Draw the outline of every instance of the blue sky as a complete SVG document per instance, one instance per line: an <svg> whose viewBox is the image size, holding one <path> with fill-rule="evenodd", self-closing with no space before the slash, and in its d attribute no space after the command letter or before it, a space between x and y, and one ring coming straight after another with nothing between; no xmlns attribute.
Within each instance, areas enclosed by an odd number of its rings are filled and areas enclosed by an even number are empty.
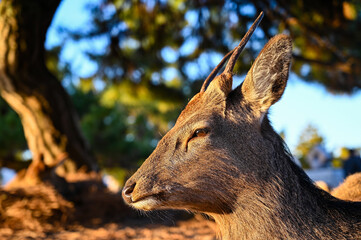
<svg viewBox="0 0 361 240"><path fill-rule="evenodd" d="M335 95L328 92L321 85L306 83L299 79L292 73L282 99L271 108L270 118L276 130L280 131L284 129L286 133L286 141L292 150L297 143L298 138L302 130L309 124L311 124L317 127L326 140L326 148L332 151L344 146L349 147L361 147L361 91L351 96L347 95Z"/></svg>
<svg viewBox="0 0 361 240"><path fill-rule="evenodd" d="M327 92L324 87L317 84L306 83L297 78L294 74L291 74L289 82L284 95L280 101L272 107L269 115L274 127L278 131L285 131L286 135L286 141L292 151L293 150L303 129L309 124L316 126L324 137L326 141L326 148L330 151L336 151L341 147L361 147L361 91L351 96L345 95L335 95ZM61 42L61 35L60 37L55 29L59 26L65 26L72 29L77 29L86 27L89 20L89 17L84 9L85 3L94 2L98 0L79 0L75 1L63 0L55 16L47 36L46 47L50 47ZM96 64L89 61L85 56L81 54L81 50L88 49L93 49L96 51L102 51L106 42L95 40L93 43L85 42L78 44L68 42L61 56L62 58L72 62L72 70L80 76L85 77L91 75L96 69ZM167 75L174 74L174 69L169 69ZM190 67L190 71L198 71L194 68ZM171 49L168 54L171 56Z"/></svg>

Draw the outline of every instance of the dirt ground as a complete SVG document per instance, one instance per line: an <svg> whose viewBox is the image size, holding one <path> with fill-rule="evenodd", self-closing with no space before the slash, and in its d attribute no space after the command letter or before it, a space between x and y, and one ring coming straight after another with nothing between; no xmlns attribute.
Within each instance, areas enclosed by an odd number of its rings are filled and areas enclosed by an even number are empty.
<svg viewBox="0 0 361 240"><path fill-rule="evenodd" d="M67 199L55 191L53 187L46 185L6 189L0 187L0 239L18 240L27 239L53 239L66 240L85 239L89 240L102 239L127 239L146 240L150 239L159 240L179 240L188 239L211 240L216 239L216 227L214 222L206 219L200 215L192 215L188 213L171 211L150 213L146 216L127 207L119 194L115 194L102 187L98 188L93 185L87 189L83 187L80 193Z"/></svg>
<svg viewBox="0 0 361 240"><path fill-rule="evenodd" d="M158 240L183 240L187 239L206 240L215 240L215 224L207 220L190 219L176 222L174 226L168 226L160 224L152 224L138 225L126 223L109 223L102 226L94 227L86 227L78 225L68 229L60 229L54 232L39 232L28 230L17 230L15 231L9 228L0 229L0 239L18 240L19 239L47 239L70 240L80 240L84 239L91 240L105 239L138 240L147 240L151 239Z"/></svg>

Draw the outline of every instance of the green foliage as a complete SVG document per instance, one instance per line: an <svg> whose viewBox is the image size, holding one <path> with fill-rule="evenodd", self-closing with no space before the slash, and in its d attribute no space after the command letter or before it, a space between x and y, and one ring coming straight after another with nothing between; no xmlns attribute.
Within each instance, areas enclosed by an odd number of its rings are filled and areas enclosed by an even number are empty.
<svg viewBox="0 0 361 240"><path fill-rule="evenodd" d="M307 81L315 81L321 83L331 91L351 93L361 88L361 50L359 46L361 39L361 19L360 15L361 5L360 1L312 1L308 0L294 1L275 0L271 2L262 0L247 1L215 1L211 0L199 1L163 1L101 0L100 3L90 5L88 9L93 16L91 26L75 32L67 31L73 38L79 40L90 40L97 36L101 36L107 42L105 51L97 53L87 51L88 56L99 65L99 71L95 74L103 79L114 81L126 79L134 81L157 81L164 82L166 78L162 72L167 69L172 69L176 72L179 79L186 84L188 80L203 80L216 63L211 60L214 56L221 56L235 46L261 8L266 14L260 26L242 57L243 63L236 66L239 75L245 73L256 54L270 37L280 32L287 32L294 40L294 58L293 71L303 79ZM159 75L158 79L154 80L154 73Z"/></svg>
<svg viewBox="0 0 361 240"><path fill-rule="evenodd" d="M67 33L73 40L88 43L99 41L105 48L101 50L88 49L83 52L99 67L94 75L75 83L69 90L81 119L81 124L86 137L92 145L102 167L107 168L114 166L129 169L134 168L149 155L161 135L165 133L174 122L186 100L200 89L201 83L224 54L236 45L261 8L267 14L236 65L236 71L238 75L244 74L267 39L279 32L288 32L294 40L295 59L292 70L306 81L317 81L333 91L351 92L361 87L361 66L360 59L361 51L358 44L361 40L359 29L361 24L359 15L361 4L356 1L331 1L321 2L305 0L292 2L281 0L270 2L262 0L250 1L212 1L188 1L182 0L164 1L101 0L88 6L87 11L92 15L91 23L75 32L62 28L63 34ZM303 163L306 154L314 145L323 142L316 129L310 125L300 138L297 153ZM66 39L63 45L55 48L49 53L48 65L59 78L73 77L77 75L69 71L69 63L57 62L56 56L66 44ZM104 87L96 88L96 81L101 81ZM119 170L119 176L123 176L123 170Z"/></svg>
<svg viewBox="0 0 361 240"><path fill-rule="evenodd" d="M358 43L361 39L361 35L358 30L361 24L360 12L361 8L361 3L357 1L314 1L303 0L289 4L283 3L281 9L286 9L285 13L280 15L284 20L281 26L287 28L295 42L295 63L293 69L300 77L308 81L316 81L327 87L330 91L337 92L346 92L351 93L361 88L360 80L361 66L361 50ZM278 10L279 14L282 11Z"/></svg>
<svg viewBox="0 0 361 240"><path fill-rule="evenodd" d="M197 2L180 0L176 1L113 1L103 0L100 4L90 5L89 9L93 17L91 26L78 31L67 31L70 36L79 41L88 41L93 40L95 36L101 36L106 45L106 50L97 52L91 51L85 52L90 59L97 63L99 67L96 76L109 82L125 81L140 82L152 82L153 84L166 83L175 79L182 84L178 87L189 87L192 83L188 80L201 81L206 77L224 54L237 44L240 38L247 30L246 24L252 21L252 17L241 15L236 9L244 4L226 4L222 1L209 1L204 5ZM253 54L253 49L247 49L244 54L246 62L237 65L237 71L244 72L249 68ZM252 40L260 46L265 43L265 39L259 39L256 34ZM240 20L236 25L233 21L235 17ZM166 75L170 71L174 72L174 76ZM216 55L217 60L213 60ZM196 91L200 89L190 89Z"/></svg>
<svg viewBox="0 0 361 240"><path fill-rule="evenodd" d="M268 39L279 32L288 32L294 40L294 61L292 70L304 80L319 82L332 91L352 92L361 88L361 48L360 15L361 5L359 1L313 1L307 0L293 1L277 0L273 1L255 0L236 1L232 0L222 1L206 0L202 1L168 0L161 1L149 0L101 0L88 6L87 10L91 16L91 22L77 31L72 31L62 28L62 33L71 37L47 52L46 63L51 72L61 80L67 79L66 87L72 98L80 118L81 126L97 157L101 166L105 169L116 167L112 175L117 175L120 182L124 175L123 169L134 169L149 155L159 139L173 124L180 111L190 97L199 90L202 82L225 53L234 47L238 42L261 9L267 14L236 65L237 75L245 74L257 54ZM0 155L4 152L22 152L26 147L20 122L16 115L0 99ZM94 75L78 79L77 72L71 72L70 64L58 59L68 40L89 44L99 42L105 48L83 48L87 57L96 64L98 68ZM312 126L306 129L296 151L302 162L306 154L315 144L322 143L323 139Z"/></svg>
<svg viewBox="0 0 361 240"><path fill-rule="evenodd" d="M67 76L71 75L70 68L69 70L69 65L67 64L60 63L59 58L59 53L60 55L62 49L62 45L58 45L60 46L54 46L53 48L46 51L46 55L45 64L49 71L57 77L57 79L62 80Z"/></svg>
<svg viewBox="0 0 361 240"><path fill-rule="evenodd" d="M183 98L176 96L177 91L174 91L171 100L166 100L170 97L160 92L161 86L142 86L144 85L133 86L134 83L126 82L111 85L102 91L98 92L90 87L85 87L82 79L79 85L71 91L74 104L77 111L79 113L81 126L85 136L92 148L102 169L108 174L112 175L116 179L122 184L125 178L145 160L151 153L155 147L160 137L169 129L169 125L177 116L183 103ZM173 90L168 88L163 90L168 92Z"/></svg>
<svg viewBox="0 0 361 240"><path fill-rule="evenodd" d="M123 186L125 182L125 181L129 176L129 170L125 168L117 167L113 167L109 168L105 168L103 173L113 176L120 186Z"/></svg>
<svg viewBox="0 0 361 240"><path fill-rule="evenodd" d="M26 150L27 146L22 127L21 122L18 116L6 103L1 97L0 100L0 158L9 157L14 158L21 158L19 153Z"/></svg>
<svg viewBox="0 0 361 240"><path fill-rule="evenodd" d="M299 159L301 163L303 168L307 169L310 167L306 159L308 153L316 146L320 144L324 144L324 139L320 134L316 127L312 126L313 125L308 125L303 131L300 136L298 144L296 147L295 152L296 155Z"/></svg>

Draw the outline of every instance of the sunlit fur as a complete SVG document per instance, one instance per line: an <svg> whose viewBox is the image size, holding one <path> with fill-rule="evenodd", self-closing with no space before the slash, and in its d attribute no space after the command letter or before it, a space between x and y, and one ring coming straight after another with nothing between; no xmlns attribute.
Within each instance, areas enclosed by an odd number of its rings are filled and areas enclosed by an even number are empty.
<svg viewBox="0 0 361 240"><path fill-rule="evenodd" d="M286 86L291 60L292 44L290 38L284 35L279 35L270 40L254 63L242 85L232 90L232 75L222 74L212 81L205 92L197 94L189 103L179 117L175 125L161 140L152 154L131 178L126 182L125 189L134 186L130 197L125 200L134 207L144 209L173 208L204 212L214 218L219 227L222 239L360 239L361 204L357 203L345 202L337 199L315 186L305 173L293 161L290 153L282 140L271 126L267 116L268 108L280 99ZM192 138L194 131L200 128L209 128L209 133L202 137ZM137 201L147 197L156 198L156 205L153 199L137 205Z"/></svg>
<svg viewBox="0 0 361 240"><path fill-rule="evenodd" d="M344 200L355 201L361 201L361 173L355 173L355 174L348 176L343 183L332 191L331 194L336 197Z"/></svg>

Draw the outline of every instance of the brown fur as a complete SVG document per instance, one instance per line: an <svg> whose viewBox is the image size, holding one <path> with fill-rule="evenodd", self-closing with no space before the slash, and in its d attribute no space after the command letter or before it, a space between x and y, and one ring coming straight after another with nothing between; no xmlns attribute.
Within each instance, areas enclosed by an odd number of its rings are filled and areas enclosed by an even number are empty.
<svg viewBox="0 0 361 240"><path fill-rule="evenodd" d="M290 38L284 35L278 35L269 41L256 60L242 85L231 91L232 75L224 73L214 79L205 91L196 95L181 114L175 125L162 139L152 154L131 178L127 182L123 191L123 196L126 202L136 208L146 210L172 208L203 212L213 217L220 228L223 239L361 239L361 203L345 202L337 199L315 186L302 169L293 162L290 154L281 138L272 128L267 117L268 108L279 100L286 86L290 66L292 45ZM197 135L197 129L207 129L201 135Z"/></svg>
<svg viewBox="0 0 361 240"><path fill-rule="evenodd" d="M343 200L354 201L361 201L361 173L355 173L355 174L348 176L342 184L333 190L332 190L331 194L336 197Z"/></svg>

